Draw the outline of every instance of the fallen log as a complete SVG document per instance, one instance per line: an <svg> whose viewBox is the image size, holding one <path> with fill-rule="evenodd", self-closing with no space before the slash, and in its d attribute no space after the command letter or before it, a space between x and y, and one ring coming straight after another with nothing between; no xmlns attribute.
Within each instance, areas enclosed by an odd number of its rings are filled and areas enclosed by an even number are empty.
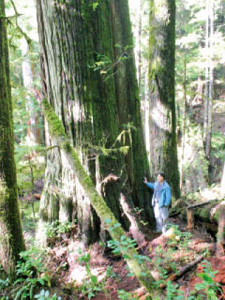
<svg viewBox="0 0 225 300"><path fill-rule="evenodd" d="M201 222L202 226L208 231L214 234L217 240L216 245L216 256L223 256L225 253L225 234L224 236L225 228L225 201L220 201L224 199L215 199L207 202L190 206L187 209L188 229L193 229L195 221Z"/></svg>
<svg viewBox="0 0 225 300"><path fill-rule="evenodd" d="M222 199L215 199L213 200L212 200L188 206L186 209L187 223L188 221L187 228L189 229L193 229L194 227L196 222L198 222L203 223L207 228L205 229L211 229L212 233L217 231L217 227L219 220L219 211L218 211L212 215L211 211L215 208L216 205L222 201Z"/></svg>
<svg viewBox="0 0 225 300"><path fill-rule="evenodd" d="M189 210L195 209L195 208L204 206L210 204L211 204L215 202L221 201L223 199L213 199L211 200L199 203L193 204L194 205L190 205L186 208Z"/></svg>
<svg viewBox="0 0 225 300"><path fill-rule="evenodd" d="M165 281L165 283L160 285L160 288L166 288L168 280L169 281L174 281L181 277L186 273L189 271L196 265L204 259L204 256L202 256L198 257L198 258L187 265L183 267L176 273L169 276Z"/></svg>

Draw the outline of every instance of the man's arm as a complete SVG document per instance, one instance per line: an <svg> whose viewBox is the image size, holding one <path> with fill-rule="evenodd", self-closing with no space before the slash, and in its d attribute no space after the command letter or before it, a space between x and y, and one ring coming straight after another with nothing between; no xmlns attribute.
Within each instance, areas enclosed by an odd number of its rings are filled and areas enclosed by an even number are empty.
<svg viewBox="0 0 225 300"><path fill-rule="evenodd" d="M164 204L165 206L169 206L171 202L171 189L172 188L168 187L166 189L166 199Z"/></svg>
<svg viewBox="0 0 225 300"><path fill-rule="evenodd" d="M147 181L147 180L146 176L143 181L143 184L144 182L147 186L148 187L152 189L156 188L155 187L155 183L151 183Z"/></svg>

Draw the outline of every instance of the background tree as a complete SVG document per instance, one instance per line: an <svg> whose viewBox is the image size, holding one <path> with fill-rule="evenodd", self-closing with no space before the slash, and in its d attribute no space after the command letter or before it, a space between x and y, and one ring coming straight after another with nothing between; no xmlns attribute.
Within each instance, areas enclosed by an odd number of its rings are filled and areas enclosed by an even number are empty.
<svg viewBox="0 0 225 300"><path fill-rule="evenodd" d="M178 128L179 138L185 139L184 156L179 148L179 158L180 162L183 166L183 183L184 191L187 192L202 190L211 182L220 182L222 173L224 141L223 134L224 128L222 119L223 117L224 83L223 79L225 72L224 65L220 64L223 59L222 48L224 48L224 4L220 1L215 0L210 2L207 10L207 2L203 1L197 2L191 0L189 1L177 1L176 48L176 99L178 115ZM184 132L180 128L180 121L186 111L186 122L188 130L184 136ZM183 83L184 73L186 73L186 96L183 87ZM206 143L208 148L210 155L206 156ZM186 97L186 109L184 103L184 97ZM186 58L186 64L184 64L184 55ZM206 129L208 133L206 142ZM207 33L208 28L208 38L206 38Z"/></svg>
<svg viewBox="0 0 225 300"><path fill-rule="evenodd" d="M44 92L63 124L74 146L79 153L81 161L90 175L97 189L124 227L128 227L129 222L123 215L119 199L124 195L131 206L143 209L142 214L143 220L151 217L148 195L143 188L142 181L143 175L149 170L143 140L143 135L140 114L140 106L133 54L133 42L127 1L73 1L63 4L59 1L49 3L39 0L37 4L39 31L41 47L41 58ZM81 235L87 243L95 240L98 236L100 228L100 222L90 205L90 201L84 192L79 182L73 173L63 152L56 147L48 151L45 188L41 201L40 213L42 220L50 222L59 218L62 221L77 218ZM56 142L49 134L46 125L46 139L48 145L56 146Z"/></svg>
<svg viewBox="0 0 225 300"><path fill-rule="evenodd" d="M221 191L222 195L225 195L225 163L224 163L222 175L221 186Z"/></svg>
<svg viewBox="0 0 225 300"><path fill-rule="evenodd" d="M161 170L165 171L166 177L172 188L173 195L177 198L180 194L180 190L178 164L177 152L176 129L175 89L175 0L170 0L166 1L156 0L150 2L149 57L149 90L150 112L150 122L149 126L150 130L150 158L149 158L152 177Z"/></svg>
<svg viewBox="0 0 225 300"><path fill-rule="evenodd" d="M135 43L135 53L137 74L139 87L139 91L141 103L142 120L143 124L144 135L145 145L148 158L150 154L149 127L149 120L150 116L149 109L149 103L148 80L148 70L149 60L148 53L149 45L148 41L149 33L149 0L141 0L135 1L129 0L130 11L133 31Z"/></svg>
<svg viewBox="0 0 225 300"><path fill-rule="evenodd" d="M205 90L204 92L205 96L204 103L204 118L203 135L203 139L206 157L209 161L209 169L210 167L211 148L212 132L212 128L213 106L212 102L213 100L213 94L214 74L213 76L214 69L214 65L213 61L214 61L213 55L214 49L214 1L206 1L206 31L205 29L206 34L205 39L205 47L207 58L206 56L205 77Z"/></svg>
<svg viewBox="0 0 225 300"><path fill-rule="evenodd" d="M4 0L0 0L0 5L0 84L0 207L1 205L0 214L0 262L4 270L11 276L14 271L15 264L19 257L19 253L24 249L24 244L21 225L20 216L17 198L17 189L16 170L14 158L14 140L13 127L12 114L11 91L9 73L9 68L8 45L6 31L7 20L5 16L5 4Z"/></svg>

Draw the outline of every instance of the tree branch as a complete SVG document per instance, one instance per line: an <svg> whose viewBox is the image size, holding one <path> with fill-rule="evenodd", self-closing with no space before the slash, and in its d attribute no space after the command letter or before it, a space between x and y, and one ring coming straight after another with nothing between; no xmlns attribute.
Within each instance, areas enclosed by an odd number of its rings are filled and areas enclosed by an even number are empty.
<svg viewBox="0 0 225 300"><path fill-rule="evenodd" d="M19 25L18 22L18 17L22 15L23 14L18 13L17 9L16 8L15 4L13 0L10 0L11 5L12 4L15 14L14 16L8 17L7 18L7 19L12 18L16 17L15 18L16 26L18 30L21 34L26 40L30 51L31 48L32 42L32 40L23 30Z"/></svg>

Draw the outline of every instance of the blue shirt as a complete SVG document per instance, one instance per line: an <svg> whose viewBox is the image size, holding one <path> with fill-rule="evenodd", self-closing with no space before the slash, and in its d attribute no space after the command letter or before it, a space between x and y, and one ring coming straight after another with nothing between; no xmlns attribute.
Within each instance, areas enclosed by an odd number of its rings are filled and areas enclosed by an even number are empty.
<svg viewBox="0 0 225 300"><path fill-rule="evenodd" d="M159 202L160 200L161 191L163 190L165 184L164 180L162 184L160 184L160 183L155 186L153 196L152 202L154 202L154 204Z"/></svg>
<svg viewBox="0 0 225 300"><path fill-rule="evenodd" d="M160 190L157 191L157 189L160 184L157 180L155 183L153 183L147 182L146 185L150 188L154 190L154 192L152 200L152 206L156 205L155 204L155 199L154 195L156 195L157 195L158 203L159 203L159 207L169 206L171 202L171 189L169 185L165 180L163 186L162 184ZM155 190L156 190L156 194L155 194ZM158 197L159 195L159 199Z"/></svg>

